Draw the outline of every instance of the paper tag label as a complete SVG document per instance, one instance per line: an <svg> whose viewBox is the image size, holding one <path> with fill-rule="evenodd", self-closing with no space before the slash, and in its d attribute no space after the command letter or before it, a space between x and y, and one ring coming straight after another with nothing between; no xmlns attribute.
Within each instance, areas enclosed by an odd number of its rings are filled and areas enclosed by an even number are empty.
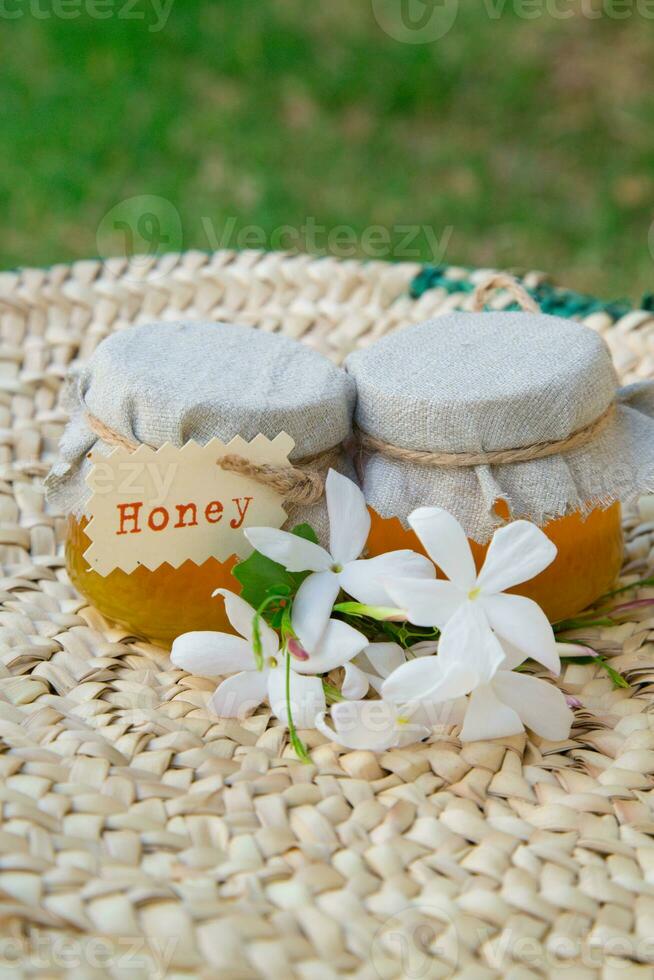
<svg viewBox="0 0 654 980"><path fill-rule="evenodd" d="M203 447L192 441L180 449L168 443L156 450L143 445L133 452L118 447L106 456L92 452L89 457L93 463L86 481L92 491L87 510L91 517L85 532L92 542L84 555L91 568L103 576L118 568L130 573L141 564L152 571L167 561L175 569L188 559L199 565L212 557L223 561L234 555L244 559L253 551L242 531L249 526L281 527L287 518L282 497L271 488L242 475L221 469L217 464L220 458L233 453L257 464L289 465L288 456L294 446L293 438L282 432L272 441L259 434L250 443L237 436L227 444L216 438Z"/></svg>

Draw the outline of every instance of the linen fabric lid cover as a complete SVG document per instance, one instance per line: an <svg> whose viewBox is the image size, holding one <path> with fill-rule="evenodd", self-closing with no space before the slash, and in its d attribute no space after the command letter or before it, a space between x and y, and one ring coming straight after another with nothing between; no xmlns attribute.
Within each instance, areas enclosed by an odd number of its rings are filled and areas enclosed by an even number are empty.
<svg viewBox="0 0 654 980"><path fill-rule="evenodd" d="M72 417L59 446L59 456L46 482L50 500L67 512L81 516L90 493L84 479L90 465L86 457L94 445L107 454L111 448L101 441L88 424L87 411L124 438L158 447L168 442L180 447L191 439L203 445L215 436L227 440L237 435L251 441L259 432L271 439L284 430L296 441L290 460L301 460L339 445L349 436L356 389L352 378L318 352L287 337L237 325L202 322L170 322L131 327L107 337L98 347L87 364L71 375L65 404ZM322 503L301 509L304 520L322 509Z"/></svg>
<svg viewBox="0 0 654 980"><path fill-rule="evenodd" d="M484 543L502 521L493 508L498 500L506 501L513 517L523 517L543 525L548 519L626 499L654 487L654 384L646 382L620 389L607 345L596 332L574 321L532 312L465 313L457 312L392 333L372 346L349 355L345 367L357 383L356 423L362 432L399 449L455 454L478 454L531 447L541 443L562 440L609 414L596 433L575 450L521 462L434 466L393 458L382 451L372 451L365 468L364 491L368 502L383 518L398 516L405 525L408 514L417 506L441 506L456 515L471 538Z"/></svg>

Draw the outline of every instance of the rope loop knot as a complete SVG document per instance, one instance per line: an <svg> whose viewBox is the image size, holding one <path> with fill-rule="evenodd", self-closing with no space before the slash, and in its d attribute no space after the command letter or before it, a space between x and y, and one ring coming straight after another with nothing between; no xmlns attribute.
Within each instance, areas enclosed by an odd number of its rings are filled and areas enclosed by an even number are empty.
<svg viewBox="0 0 654 980"><path fill-rule="evenodd" d="M308 505L315 503L321 499L324 493L326 472L340 454L342 448L338 445L318 454L304 458L295 465L282 466L271 464L257 464L237 454L228 454L216 461L217 466L226 471L242 475L272 489L278 493L289 503ZM90 429L106 444L134 452L144 444L122 435L88 411L85 417ZM150 446L153 450L158 447Z"/></svg>
<svg viewBox="0 0 654 980"><path fill-rule="evenodd" d="M510 294L519 305L523 311L536 314L541 312L539 306L522 285L512 276L506 273L499 272L491 275L477 285L472 296L471 309L474 313L482 312L490 294L499 289L503 289Z"/></svg>

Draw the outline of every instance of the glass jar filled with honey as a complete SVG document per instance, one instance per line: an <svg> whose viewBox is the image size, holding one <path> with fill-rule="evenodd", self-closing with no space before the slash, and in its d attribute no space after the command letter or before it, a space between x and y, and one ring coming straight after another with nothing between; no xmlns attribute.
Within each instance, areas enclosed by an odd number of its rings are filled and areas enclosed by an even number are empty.
<svg viewBox="0 0 654 980"><path fill-rule="evenodd" d="M310 473L312 491L285 496L286 528L308 521L320 536L327 530L326 511L317 476L331 466L351 476L351 465L341 446L350 434L355 385L351 377L314 350L287 337L240 326L217 323L154 323L126 329L103 340L88 363L71 378L67 396L71 419L61 443L59 456L46 482L50 501L68 515L67 566L72 583L104 616L135 634L166 645L179 634L194 630L231 630L221 599L211 597L218 587L239 592L239 582L230 574L237 559L233 554L220 560L211 553L211 535L230 521L234 534L259 521L247 496L231 499L220 491L226 476L218 466L209 469L196 494L181 502L167 497L164 479L156 508L140 508L137 485L128 492L121 512L124 526L116 524L116 547L124 542L117 535L130 533L145 549L147 533L175 529L175 559L182 556L187 529L206 540L204 561L140 561L138 555L127 570L104 562L102 574L91 559L90 473L97 461L117 448L138 455L140 447L184 446L240 437L249 442L259 435L273 441L283 432L292 438L288 459L300 482Z"/></svg>
<svg viewBox="0 0 654 980"><path fill-rule="evenodd" d="M558 547L558 557L545 572L514 590L538 601L552 622L573 616L610 589L619 572L622 559L621 502L654 485L654 388L648 382L620 389L607 346L596 332L576 322L532 312L455 313L394 332L368 348L350 355L345 366L357 383L356 425L361 446L362 485L373 518L367 552L372 556L399 548L422 549L406 520L412 509L423 506L441 506L456 516L466 530L479 566L495 529L509 519L523 518L537 523Z"/></svg>

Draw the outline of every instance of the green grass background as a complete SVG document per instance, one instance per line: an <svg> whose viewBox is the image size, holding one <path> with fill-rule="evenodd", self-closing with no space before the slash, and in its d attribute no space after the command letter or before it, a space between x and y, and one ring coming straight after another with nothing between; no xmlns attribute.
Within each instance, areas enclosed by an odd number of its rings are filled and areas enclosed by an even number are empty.
<svg viewBox="0 0 654 980"><path fill-rule="evenodd" d="M648 239L654 208L654 23L627 5L628 16L585 17L571 0L572 18L561 19L546 13L526 20L507 2L501 17L490 17L487 4L464 1L448 35L431 44L402 44L382 31L367 0L175 0L165 29L153 33L150 0L140 0L134 10L146 19L36 16L22 0L23 16L0 20L0 161L0 266L42 265L105 253L114 245L102 218L125 199L146 194L164 198L180 216L181 228L166 235L173 246L212 248L230 221L260 227L267 238L283 224L300 228L309 216L327 229L347 225L359 239L368 226L427 225L447 248L443 257L448 263L545 269L566 285L610 298L654 289L654 262ZM420 237L423 259L431 258L425 237ZM5 10L22 2L6 0Z"/></svg>

